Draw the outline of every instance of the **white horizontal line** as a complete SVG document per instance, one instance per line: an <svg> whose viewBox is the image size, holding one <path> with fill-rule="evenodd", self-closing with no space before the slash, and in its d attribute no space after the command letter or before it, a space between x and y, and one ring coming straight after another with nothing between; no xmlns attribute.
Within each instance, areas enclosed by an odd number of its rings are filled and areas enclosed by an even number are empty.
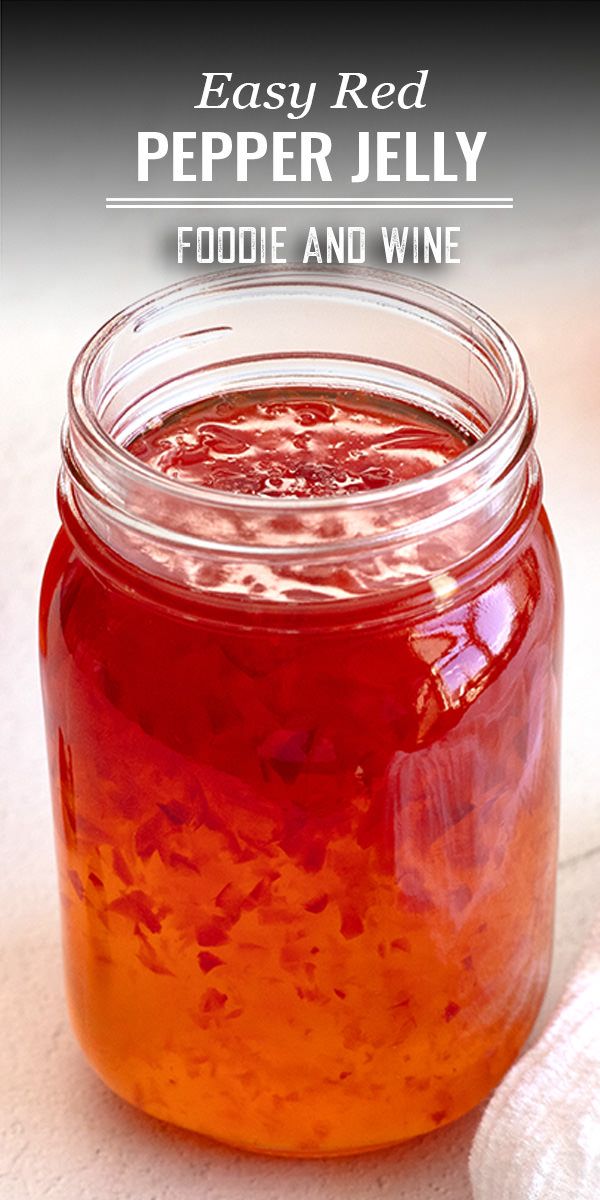
<svg viewBox="0 0 600 1200"><path fill-rule="evenodd" d="M472 202L398 201L370 203L326 202L299 203L295 202L272 203L263 201L238 203L224 201L212 202L162 202L158 203L106 202L106 209L139 210L222 210L227 209L236 211L253 210L276 211L295 210L310 211L327 210L382 211L398 209L472 210L477 209L513 209L513 202Z"/></svg>
<svg viewBox="0 0 600 1200"><path fill-rule="evenodd" d="M111 196L106 198L106 202L148 203L152 202L171 203L223 203L242 204L250 202L273 203L300 203L313 204L338 202L363 203L440 202L513 202L513 196L409 196L323 196L319 197L295 196L282 197L277 196L141 196Z"/></svg>

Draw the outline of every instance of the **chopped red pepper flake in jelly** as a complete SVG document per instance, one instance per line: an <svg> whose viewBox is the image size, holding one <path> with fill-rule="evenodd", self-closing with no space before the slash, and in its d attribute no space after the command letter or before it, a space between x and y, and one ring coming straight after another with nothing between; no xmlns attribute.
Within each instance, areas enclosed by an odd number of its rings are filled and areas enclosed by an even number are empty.
<svg viewBox="0 0 600 1200"><path fill-rule="evenodd" d="M146 927L150 932L155 933L159 932L161 928L161 920L157 913L153 910L150 898L138 889L130 892L123 894L112 901L108 906L108 910L121 914Z"/></svg>
<svg viewBox="0 0 600 1200"><path fill-rule="evenodd" d="M223 1008L227 1002L228 998L226 994L221 992L215 988L210 988L205 992L201 1006L204 1012L211 1012L219 1010Z"/></svg>
<svg viewBox="0 0 600 1200"><path fill-rule="evenodd" d="M526 540L479 584L405 614L400 592L373 621L367 601L355 596L347 610L325 604L262 606L219 597L218 606L198 596L193 616L161 602L132 565L127 586L111 582L92 536L82 555L62 531L50 558L42 598L42 638L50 751L54 770L69 984L79 1035L94 1065L117 1092L161 1118L255 1149L296 1154L330 1154L394 1143L456 1118L488 1093L515 1057L535 1017L546 980L552 911L555 816L555 558L543 512ZM128 446L149 467L190 484L271 498L349 496L421 475L455 458L467 444L460 431L407 404L345 390L282 389L212 397L153 424ZM294 541L294 516L280 513L278 528Z"/></svg>
<svg viewBox="0 0 600 1200"><path fill-rule="evenodd" d="M196 929L196 940L200 945L209 946L217 946L225 944L228 940L228 935L226 926L214 923L201 926Z"/></svg>
<svg viewBox="0 0 600 1200"><path fill-rule="evenodd" d="M212 953L207 951L202 951L197 955L199 966L204 973L207 973L219 966L223 964L223 959Z"/></svg>

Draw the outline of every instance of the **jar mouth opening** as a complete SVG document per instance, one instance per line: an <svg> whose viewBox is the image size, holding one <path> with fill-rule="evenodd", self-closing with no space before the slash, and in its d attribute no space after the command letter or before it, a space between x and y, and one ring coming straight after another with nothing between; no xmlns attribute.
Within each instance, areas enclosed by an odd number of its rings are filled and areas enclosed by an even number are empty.
<svg viewBox="0 0 600 1200"><path fill-rule="evenodd" d="M308 267L277 267L213 273L184 280L154 293L119 312L92 336L76 359L69 379L69 414L63 437L63 451L68 473L81 485L82 480L101 497L106 473L118 474L121 494L137 488L180 506L217 508L243 514L332 514L339 510L410 507L421 497L446 496L465 475L477 476L480 486L500 479L521 461L529 448L535 432L536 410L523 357L512 337L479 307L450 291L412 277L369 268L352 270ZM412 318L461 341L470 353L485 357L504 395L501 407L487 428L478 431L476 438L451 460L413 478L353 494L310 497L274 497L223 490L169 477L132 454L103 423L98 398L98 365L121 335L150 334L168 308L195 306L199 317L204 304L223 295L249 301L269 289L280 292L282 298L324 295L372 306L397 307ZM206 373L207 381L225 372L236 373L236 389L240 389L240 373L252 376L259 387L263 365L268 362L276 368L278 359L316 359L334 386L339 386L343 360L357 365L365 390L377 370L393 367L391 363L359 355L346 356L324 351L316 353L255 355L216 359ZM161 344L197 338L205 344L228 334L228 325L210 325L206 328L180 332ZM87 457L94 461L96 470L87 472Z"/></svg>

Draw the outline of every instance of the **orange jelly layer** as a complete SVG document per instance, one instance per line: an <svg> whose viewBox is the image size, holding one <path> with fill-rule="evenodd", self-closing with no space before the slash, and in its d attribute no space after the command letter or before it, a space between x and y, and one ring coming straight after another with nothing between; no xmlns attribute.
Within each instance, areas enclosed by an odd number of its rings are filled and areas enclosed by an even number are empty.
<svg viewBox="0 0 600 1200"><path fill-rule="evenodd" d="M540 1005L549 966L556 838L556 652L559 604L553 544L543 512L525 544L479 591L440 607L433 596L418 616L403 615L401 594L374 620L368 605L311 604L300 619L296 605L238 605L223 595L218 612L198 597L193 615L164 607L132 567L127 588L103 574L101 549L89 537L75 547L62 531L50 556L41 599L42 664L58 838L69 998L75 1029L91 1062L114 1091L158 1117L251 1149L298 1155L340 1154L390 1144L445 1124L475 1105L498 1081L521 1047ZM172 415L138 437L129 448L154 469L207 487L276 496L352 494L421 474L456 456L466 445L459 432L415 411L345 392L294 393L285 390L215 398Z"/></svg>

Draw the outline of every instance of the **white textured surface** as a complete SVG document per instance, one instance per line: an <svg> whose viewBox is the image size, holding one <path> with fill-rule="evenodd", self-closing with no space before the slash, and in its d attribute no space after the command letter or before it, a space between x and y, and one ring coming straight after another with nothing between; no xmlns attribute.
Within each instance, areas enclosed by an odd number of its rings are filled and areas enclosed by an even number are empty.
<svg viewBox="0 0 600 1200"><path fill-rule="evenodd" d="M0 1075L3 1085L1 1200L243 1200L366 1200L385 1196L409 1200L470 1200L466 1157L479 1114L400 1149L356 1159L321 1162L286 1162L237 1154L148 1119L113 1097L87 1068L68 1030L62 992L53 852L35 650L37 590L47 548L55 528L54 484L58 455L58 425L64 408L65 382L71 359L93 327L122 304L165 281L153 271L130 278L113 264L109 282L98 281L93 294L79 288L76 305L60 277L48 283L41 298L13 290L7 324L2 417L2 674L2 814L5 854L0 886L5 941L0 1019ZM491 310L517 337L529 361L541 406L540 448L545 469L547 498L562 555L567 605L563 811L555 965L546 1010L558 994L600 901L600 834L600 802L596 746L600 716L597 696L599 583L598 536L600 414L595 306L585 281L591 277L583 236L580 247L570 244L563 260L535 261L524 254L509 263L499 246L497 265L488 251L487 274L468 266L443 280Z"/></svg>
<svg viewBox="0 0 600 1200"><path fill-rule="evenodd" d="M561 1200L576 1196L578 1200L597 1200L600 1187L600 1039L597 1032L600 1014L600 920L596 920L574 973L555 1013L538 1041L516 1063L496 1091L477 1130L469 1161L472 1186L477 1200Z"/></svg>

